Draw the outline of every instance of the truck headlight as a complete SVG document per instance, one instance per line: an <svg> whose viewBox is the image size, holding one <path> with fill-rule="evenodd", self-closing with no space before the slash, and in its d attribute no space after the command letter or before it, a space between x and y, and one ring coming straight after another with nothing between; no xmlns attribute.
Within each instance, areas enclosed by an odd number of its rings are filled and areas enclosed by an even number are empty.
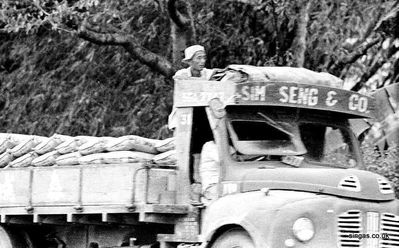
<svg viewBox="0 0 399 248"><path fill-rule="evenodd" d="M315 232L314 230L314 226L311 220L307 218L298 218L293 225L292 230L293 228L293 232L296 238L301 241L308 241L313 238Z"/></svg>

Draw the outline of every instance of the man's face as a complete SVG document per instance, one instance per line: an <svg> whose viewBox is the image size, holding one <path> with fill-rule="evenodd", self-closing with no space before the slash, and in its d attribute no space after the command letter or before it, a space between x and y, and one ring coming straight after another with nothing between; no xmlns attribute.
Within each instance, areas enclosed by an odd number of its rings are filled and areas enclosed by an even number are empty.
<svg viewBox="0 0 399 248"><path fill-rule="evenodd" d="M190 65L192 68L192 69L200 71L205 68L206 56L205 52L201 51L199 51L195 53L191 61Z"/></svg>

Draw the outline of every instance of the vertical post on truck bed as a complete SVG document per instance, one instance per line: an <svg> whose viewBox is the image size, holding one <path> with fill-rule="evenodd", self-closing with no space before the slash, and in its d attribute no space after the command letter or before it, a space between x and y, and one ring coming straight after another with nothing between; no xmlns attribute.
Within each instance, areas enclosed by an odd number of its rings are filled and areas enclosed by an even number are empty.
<svg viewBox="0 0 399 248"><path fill-rule="evenodd" d="M185 204L189 203L190 189L189 165L190 157L190 147L192 131L193 111L193 107L189 108L178 108L176 113L177 117L177 128L175 133L176 147L176 153L178 172L177 181L180 186L177 190L177 204Z"/></svg>

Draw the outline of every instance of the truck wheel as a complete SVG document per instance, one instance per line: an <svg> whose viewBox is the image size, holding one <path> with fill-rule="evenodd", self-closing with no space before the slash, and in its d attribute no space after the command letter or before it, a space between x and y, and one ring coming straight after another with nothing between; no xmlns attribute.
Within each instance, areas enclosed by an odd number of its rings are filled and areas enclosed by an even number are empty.
<svg viewBox="0 0 399 248"><path fill-rule="evenodd" d="M250 236L246 232L241 229L231 229L223 234L215 241L211 247L212 248L255 248L255 246Z"/></svg>
<svg viewBox="0 0 399 248"><path fill-rule="evenodd" d="M28 234L23 231L13 230L6 230L4 227L0 226L0 247L3 248L34 248L32 243L28 235Z"/></svg>

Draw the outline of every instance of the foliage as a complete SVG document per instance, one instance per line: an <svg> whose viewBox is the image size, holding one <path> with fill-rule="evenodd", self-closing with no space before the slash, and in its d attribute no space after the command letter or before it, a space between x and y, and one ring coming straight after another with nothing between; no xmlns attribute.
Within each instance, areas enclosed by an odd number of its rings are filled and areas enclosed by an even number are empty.
<svg viewBox="0 0 399 248"><path fill-rule="evenodd" d="M370 145L371 144L364 143L362 148L366 169L372 172L374 172L384 176L389 179L392 183L394 187L395 193L397 198L399 198L399 146L391 146L386 150L381 152L377 150L374 146Z"/></svg>
<svg viewBox="0 0 399 248"><path fill-rule="evenodd" d="M116 53L112 47L102 47L94 46L88 42L64 35L45 33L33 39L29 36L20 36L9 39L4 39L0 46L0 51L6 59L3 63L5 66L0 75L0 105L2 112L0 122L4 132L12 132L45 135L50 135L55 132L73 135L92 135L103 136L110 135L115 136L133 133L150 137L156 137L156 131L164 124L171 107L171 91L170 82L151 73L147 68L132 60L128 54L121 49Z"/></svg>
<svg viewBox="0 0 399 248"><path fill-rule="evenodd" d="M160 39L159 34L165 33L169 30L168 25L167 16L158 14L162 11L159 5L154 1L147 0L143 1L115 1L93 0L75 0L65 1L43 0L22 0L18 1L4 1L0 4L1 10L0 18L6 25L2 28L9 33L22 31L28 34L34 34L39 32L42 27L49 28L56 31L64 31L72 35L84 19L95 24L101 32L133 34L142 41L143 45L148 46L156 52L163 51L161 44L156 42Z"/></svg>

